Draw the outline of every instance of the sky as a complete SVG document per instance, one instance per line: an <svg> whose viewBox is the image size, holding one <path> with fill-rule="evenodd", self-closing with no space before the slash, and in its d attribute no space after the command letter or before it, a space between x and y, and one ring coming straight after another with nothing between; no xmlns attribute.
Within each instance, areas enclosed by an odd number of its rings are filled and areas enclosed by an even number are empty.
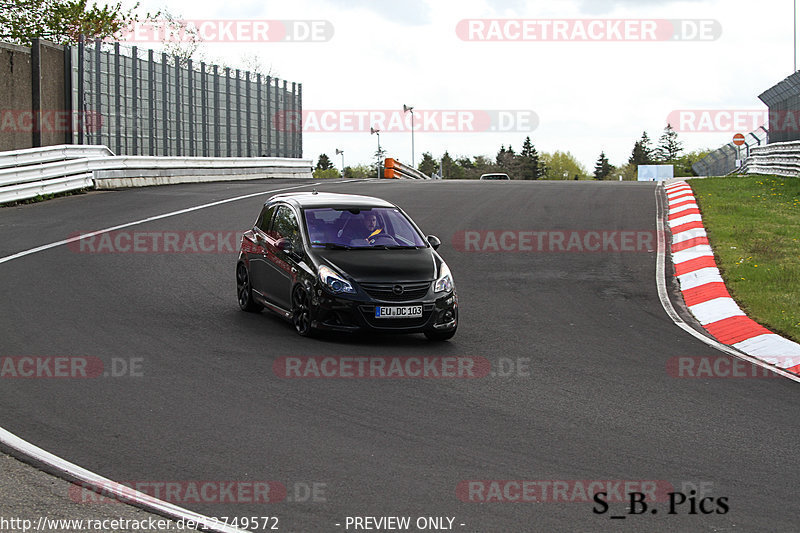
<svg viewBox="0 0 800 533"><path fill-rule="evenodd" d="M742 0L425 0L309 0L202 3L185 0L141 0L139 11L166 10L185 19L220 22L240 20L244 29L232 41L220 42L209 31L197 55L244 67L246 58L258 57L263 70L287 80L302 83L306 125L303 139L304 157L315 160L323 152L340 168L342 159L334 151L343 149L346 166L373 162L378 140L365 122L376 122L386 113L379 140L387 155L408 164L412 161L412 135L402 105L414 106L415 124L413 158L418 165L424 151L438 158L447 150L452 157L483 155L493 158L502 144L518 151L528 135L539 152L570 151L590 172L602 150L614 165L624 164L644 130L655 141L677 111L712 110L718 120L724 111L750 112L766 109L757 96L793 72L793 1L785 0L746 1ZM689 120L677 130L686 150L717 148L731 141L734 134L754 130L755 119L728 127ZM270 23L271 32L282 26L291 40L253 40L247 30L256 21L293 21L289 24ZM604 36L619 37L623 18L631 31L621 40L607 40ZM553 40L555 24L568 27ZM671 40L676 31L685 39ZM305 38L311 28L314 38Z"/></svg>

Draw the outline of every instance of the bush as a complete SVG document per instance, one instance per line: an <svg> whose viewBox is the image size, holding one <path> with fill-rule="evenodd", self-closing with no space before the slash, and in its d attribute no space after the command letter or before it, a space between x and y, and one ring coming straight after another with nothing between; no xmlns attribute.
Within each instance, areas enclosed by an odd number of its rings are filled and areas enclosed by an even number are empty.
<svg viewBox="0 0 800 533"><path fill-rule="evenodd" d="M340 178L341 176L339 170L334 168L323 170L317 169L313 171L313 178L317 179Z"/></svg>

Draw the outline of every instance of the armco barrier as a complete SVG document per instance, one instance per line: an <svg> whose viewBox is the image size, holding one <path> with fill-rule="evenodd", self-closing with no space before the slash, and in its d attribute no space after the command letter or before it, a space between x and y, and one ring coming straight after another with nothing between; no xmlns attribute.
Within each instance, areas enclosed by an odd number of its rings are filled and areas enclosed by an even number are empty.
<svg viewBox="0 0 800 533"><path fill-rule="evenodd" d="M106 146L78 145L61 145L0 153L0 203L18 201L46 194L51 194L86 188L100 189L214 181L225 181L267 178L312 178L312 162L308 160L270 157L256 158L161 157L153 156L115 156Z"/></svg>
<svg viewBox="0 0 800 533"><path fill-rule="evenodd" d="M792 141L788 142L775 143L764 146L752 148L750 152L750 156L746 161L743 168L743 172L750 174L762 174L775 175L789 177L795 177L800 176L800 141Z"/></svg>
<svg viewBox="0 0 800 533"><path fill-rule="evenodd" d="M430 177L412 167L407 166L392 158L385 158L384 178L391 179L430 179Z"/></svg>
<svg viewBox="0 0 800 533"><path fill-rule="evenodd" d="M4 152L0 152L0 203L17 201L35 197L39 195L52 194L93 187L92 174L89 162L112 156L112 152L105 146L79 145L58 145L47 147Z"/></svg>

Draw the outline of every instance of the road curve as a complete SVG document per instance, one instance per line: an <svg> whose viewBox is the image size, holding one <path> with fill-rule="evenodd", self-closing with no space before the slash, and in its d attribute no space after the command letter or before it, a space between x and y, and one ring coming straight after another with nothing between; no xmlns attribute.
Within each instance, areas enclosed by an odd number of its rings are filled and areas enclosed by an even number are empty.
<svg viewBox="0 0 800 533"><path fill-rule="evenodd" d="M318 190L376 195L401 205L426 233L438 235L458 288L461 324L455 339L443 344L428 343L423 336L299 338L288 324L268 314L252 315L237 310L232 253L222 246L222 253L94 253L75 245L57 247L1 263L0 357L84 357L116 376L89 378L0 378L0 427L72 462L117 481L182 484L271 481L287 489L287 498L266 504L238 501L181 501L183 507L213 516L278 516L282 531L344 531L347 516L453 517L457 531L795 531L800 400L795 383L785 379L679 378L674 373L676 357L715 358L723 355L676 327L660 305L655 278L656 251L645 242L630 252L614 249L621 232L652 233L656 227L656 197L653 184L568 182L334 182L314 183ZM95 193L0 210L0 258L91 231L240 196L265 193L136 225L128 232L237 232L250 226L269 191L306 183L277 181L173 186ZM309 356L400 357L481 357L491 362L494 374L475 379L283 379L273 370L276 359ZM620 482L652 482L676 492L700 489L716 503L709 514L691 513L688 501L672 516L663 498L642 515L626 515L626 503L611 501L609 513L594 514L595 503L580 497L579 489L593 481ZM531 231L562 238L563 249L525 250ZM513 502L517 485L486 480L536 480L527 502ZM553 481L570 488L560 497L544 490ZM476 237L481 251L465 250L464 236ZM495 486L507 491L493 501L480 502ZM464 492L466 486L484 487L483 494ZM726 498L728 510L720 513L719 498ZM582 243L566 250L573 235Z"/></svg>

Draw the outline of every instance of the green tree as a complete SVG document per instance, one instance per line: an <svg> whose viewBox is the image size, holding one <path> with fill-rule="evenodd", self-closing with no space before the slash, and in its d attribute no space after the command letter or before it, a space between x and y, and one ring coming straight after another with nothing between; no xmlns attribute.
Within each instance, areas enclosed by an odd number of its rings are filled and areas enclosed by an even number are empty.
<svg viewBox="0 0 800 533"><path fill-rule="evenodd" d="M654 152L649 137L646 131L643 134L641 139L635 143L630 157L629 158L628 163L632 165L651 165L654 161Z"/></svg>
<svg viewBox="0 0 800 533"><path fill-rule="evenodd" d="M333 168L333 165L327 155L323 153L319 157L316 167L316 169L321 170L327 170Z"/></svg>
<svg viewBox="0 0 800 533"><path fill-rule="evenodd" d="M614 174L621 176L623 181L638 181L638 165L627 163L622 166L615 169Z"/></svg>
<svg viewBox="0 0 800 533"><path fill-rule="evenodd" d="M508 173L512 179L516 179L518 173L519 161L516 154L510 144L507 150L502 144L501 148L496 157L496 162L498 167L498 171Z"/></svg>
<svg viewBox="0 0 800 533"><path fill-rule="evenodd" d="M675 177L690 177L697 176L692 165L707 156L712 150L708 149L698 150L678 156L674 162L674 173Z"/></svg>
<svg viewBox="0 0 800 533"><path fill-rule="evenodd" d="M603 150L600 155L596 163L594 173L594 180L604 180L608 178L608 177L614 169L614 168L609 162Z"/></svg>
<svg viewBox="0 0 800 533"><path fill-rule="evenodd" d="M88 0L0 0L0 39L28 47L35 38L42 38L60 44L76 43L80 35L84 35L87 39L104 39L112 37L119 32L137 21L154 19L158 14L146 14L143 19L133 11L139 7L138 2L131 10L123 10L121 3L98 6L95 2L89 7Z"/></svg>
<svg viewBox="0 0 800 533"><path fill-rule="evenodd" d="M660 162L669 163L675 161L679 155L683 152L683 148L682 144L678 139L678 135L669 123L667 124L660 138L658 146L656 150L656 160Z"/></svg>
<svg viewBox="0 0 800 533"><path fill-rule="evenodd" d="M442 174L444 179L464 179L465 175L464 169L451 157L446 150L442 158Z"/></svg>
<svg viewBox="0 0 800 533"><path fill-rule="evenodd" d="M422 160L418 166L418 170L429 176L435 174L439 169L439 164L432 156L428 151L423 154Z"/></svg>
<svg viewBox="0 0 800 533"><path fill-rule="evenodd" d="M375 173L375 169L373 166L363 165L359 165L354 167L348 166L344 168L343 177L349 179L365 179L369 177L374 177Z"/></svg>
<svg viewBox="0 0 800 533"><path fill-rule="evenodd" d="M556 151L552 153L542 153L540 158L545 167L545 174L543 178L553 180L574 180L576 175L581 180L588 179L589 175L584 166L569 152Z"/></svg>
<svg viewBox="0 0 800 533"><path fill-rule="evenodd" d="M529 136L523 142L522 150L517 160L521 179L528 180L538 180L544 173L543 165L540 161L540 157Z"/></svg>
<svg viewBox="0 0 800 533"><path fill-rule="evenodd" d="M478 178L482 174L494 172L496 169L496 164L488 157L481 155L473 157L474 163L474 171L476 175L475 177Z"/></svg>

